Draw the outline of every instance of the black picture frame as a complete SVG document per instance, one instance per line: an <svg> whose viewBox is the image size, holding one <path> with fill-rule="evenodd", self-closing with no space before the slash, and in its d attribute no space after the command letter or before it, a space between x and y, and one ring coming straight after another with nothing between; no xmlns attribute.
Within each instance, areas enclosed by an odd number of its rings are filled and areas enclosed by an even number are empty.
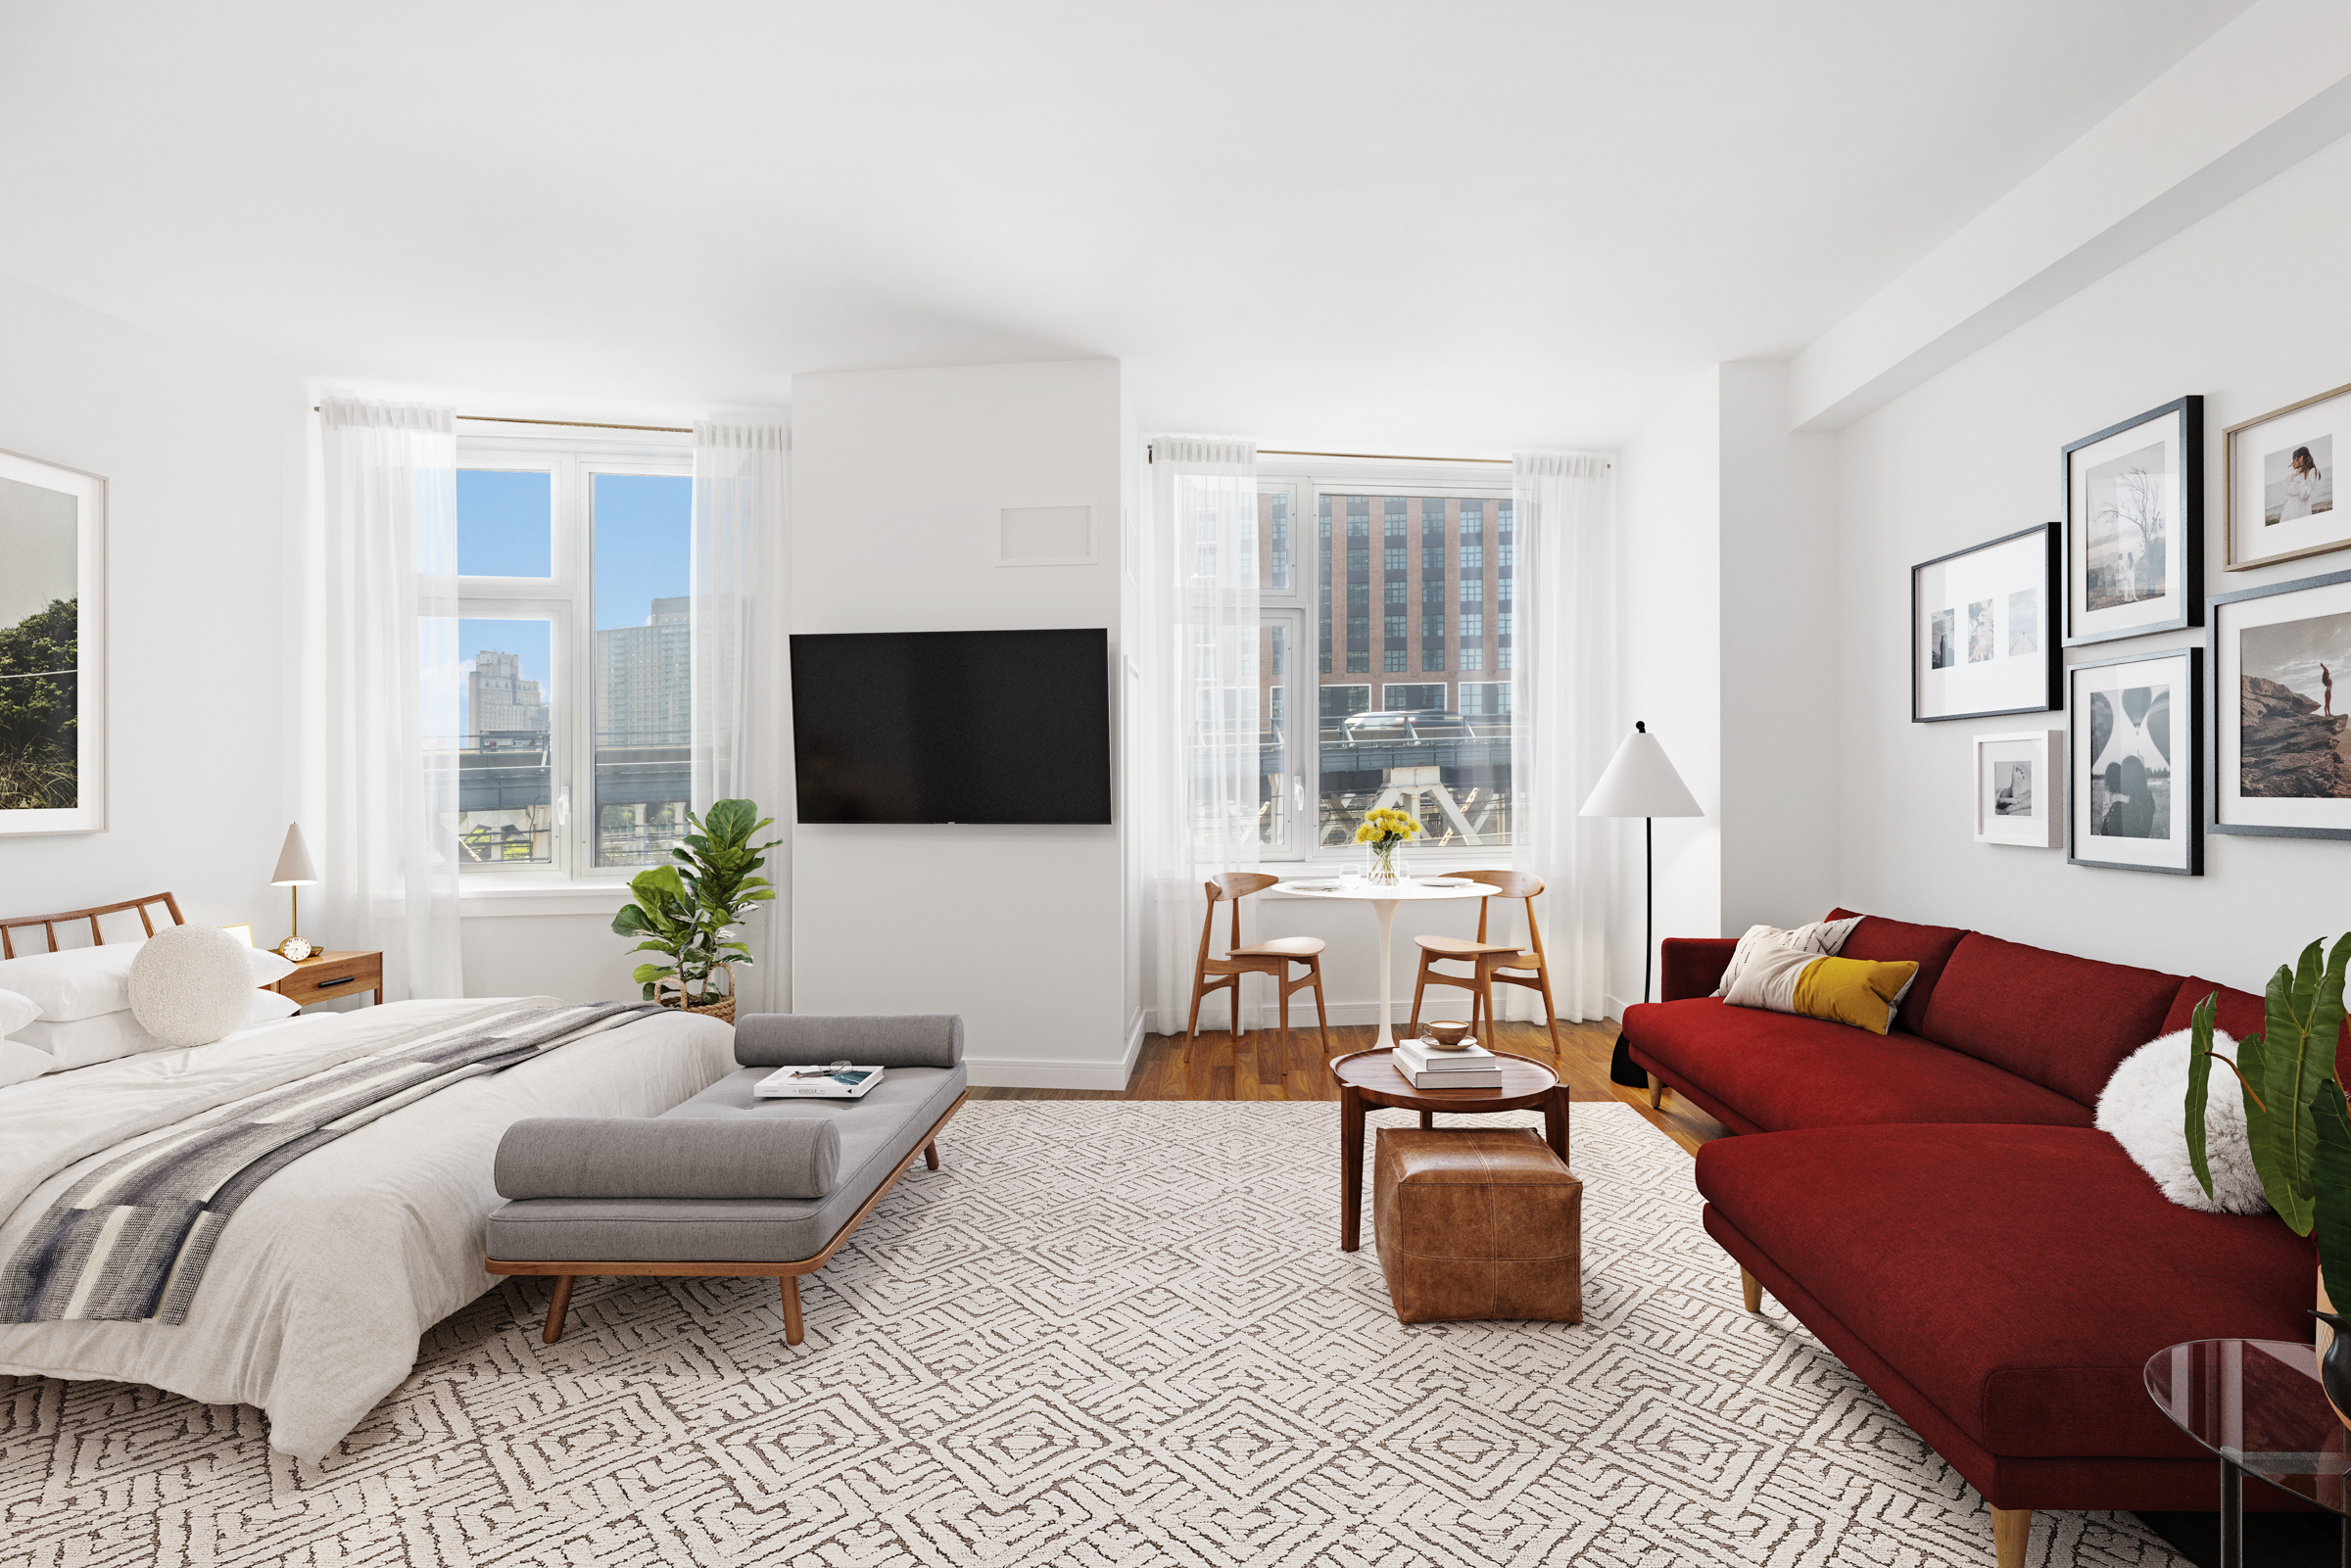
<svg viewBox="0 0 2351 1568"><path fill-rule="evenodd" d="M2066 668L2066 844L2068 865L2197 878L2203 875L2205 811L2202 708L2204 648L2192 646L2161 649L2105 659L2073 663ZM2176 789L2184 789L2186 801L2174 800L2173 821L2184 831L2185 863L2181 866L2159 866L2085 858L2077 830L2077 793L2084 784L2076 765L2076 731L2083 721L2076 698L2075 677L2087 670L2176 659L2183 663L2183 676L2174 688L2184 694L2184 725L2175 721L2175 736L2183 736L2185 756L2172 758L2171 778Z"/></svg>
<svg viewBox="0 0 2351 1568"><path fill-rule="evenodd" d="M2212 596L2207 602L2204 650L2209 658L2210 698L2216 730L2206 767L2207 831L2218 833L2259 837L2280 837L2351 840L2351 826L2339 829L2294 825L2229 823L2220 820L2223 797L2221 726L2242 722L2241 696L2233 693L2226 702L2219 687L2223 668L2224 607L2247 601L2351 584L2351 569L2292 581L2257 587Z"/></svg>
<svg viewBox="0 0 2351 1568"><path fill-rule="evenodd" d="M2060 523L2044 522L1915 564L1910 570L1910 710L1912 723L1934 723L2054 711L2062 706L2063 648L2056 634L2062 554ZM2017 706L1987 708L1973 711L1929 714L1924 711L1924 670L1921 664L1922 574L1932 568L2039 534L2044 538L2041 583L2041 701Z"/></svg>
<svg viewBox="0 0 2351 1568"><path fill-rule="evenodd" d="M2204 541L2203 397L2191 393L2066 445L2061 451L2061 487L2065 498L2064 536L2060 564L2063 581L2062 646L2074 647L2199 626L2204 610ZM2077 533L2087 527L2076 501L2075 453L2120 435L2166 422L2171 422L2181 456L2181 476L2176 498L2181 519L2181 570L2177 593L2180 608L2176 617L2106 630L2085 630L2079 625L2086 612L2078 605L2073 565Z"/></svg>

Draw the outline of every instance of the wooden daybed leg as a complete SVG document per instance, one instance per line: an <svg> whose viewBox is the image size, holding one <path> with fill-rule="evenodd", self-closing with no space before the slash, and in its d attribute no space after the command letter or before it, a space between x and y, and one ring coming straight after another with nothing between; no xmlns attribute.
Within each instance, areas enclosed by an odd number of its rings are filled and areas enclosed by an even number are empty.
<svg viewBox="0 0 2351 1568"><path fill-rule="evenodd" d="M928 1169L935 1171L940 1169L940 1160L936 1145L936 1139L925 1145L923 1152Z"/></svg>
<svg viewBox="0 0 2351 1568"><path fill-rule="evenodd" d="M1660 1078L1652 1073L1650 1101L1653 1110L1660 1110L1667 1091L1667 1084Z"/></svg>
<svg viewBox="0 0 2351 1568"><path fill-rule="evenodd" d="M780 1289L788 1345L796 1346L802 1343L804 1336L804 1327L797 1276L786 1275L780 1277Z"/></svg>
<svg viewBox="0 0 2351 1568"><path fill-rule="evenodd" d="M1994 1507L1991 1509L1993 1527L1997 1568L2024 1568L2033 1513L2031 1509L2003 1509Z"/></svg>
<svg viewBox="0 0 2351 1568"><path fill-rule="evenodd" d="M557 1275L555 1280L543 1335L544 1342L550 1344L556 1343L561 1334L574 1282L574 1275Z"/></svg>
<svg viewBox="0 0 2351 1568"><path fill-rule="evenodd" d="M1758 1279L1750 1271L1743 1266L1740 1271L1742 1291L1746 1308L1751 1313L1760 1314L1761 1310L1762 1288Z"/></svg>

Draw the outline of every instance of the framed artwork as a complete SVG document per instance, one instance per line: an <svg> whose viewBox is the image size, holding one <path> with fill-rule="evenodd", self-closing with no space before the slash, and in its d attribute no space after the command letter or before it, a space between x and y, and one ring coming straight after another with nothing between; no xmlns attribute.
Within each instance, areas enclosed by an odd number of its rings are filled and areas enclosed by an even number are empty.
<svg viewBox="0 0 2351 1568"><path fill-rule="evenodd" d="M2189 395L2064 447L2062 460L2067 500L2064 556L2065 595L2064 644L2073 646L2200 624L2202 612L2202 398Z"/></svg>
<svg viewBox="0 0 2351 1568"><path fill-rule="evenodd" d="M2050 624L2059 556L2059 529L2054 523L2038 525L1912 567L1912 719L1918 723L2051 710L2059 705L2060 649Z"/></svg>
<svg viewBox="0 0 2351 1568"><path fill-rule="evenodd" d="M1971 750L1974 768L1974 839L1978 842L2042 848L2057 846L2062 813L2049 770L2053 760L2064 756L2064 731L2035 730L1974 736Z"/></svg>
<svg viewBox="0 0 2351 1568"><path fill-rule="evenodd" d="M2335 508L2335 461L2351 445L2351 387L2346 385L2228 428L2225 434L2226 570L2238 571L2351 546L2351 517ZM2333 445L2336 434L2347 436L2345 449Z"/></svg>
<svg viewBox="0 0 2351 1568"><path fill-rule="evenodd" d="M105 480L17 454L0 452L0 835L99 832L106 827L105 591Z"/></svg>
<svg viewBox="0 0 2351 1568"><path fill-rule="evenodd" d="M2191 876L2202 874L2202 818L2198 692L2203 649L2187 648L2071 666L2066 672L2069 686L2067 751L2069 864Z"/></svg>
<svg viewBox="0 0 2351 1568"><path fill-rule="evenodd" d="M2351 745L2346 745L2344 704L2351 696L2351 570L2215 596L2211 601L2206 644L2212 660L2216 718L2210 825L2216 833L2351 839Z"/></svg>

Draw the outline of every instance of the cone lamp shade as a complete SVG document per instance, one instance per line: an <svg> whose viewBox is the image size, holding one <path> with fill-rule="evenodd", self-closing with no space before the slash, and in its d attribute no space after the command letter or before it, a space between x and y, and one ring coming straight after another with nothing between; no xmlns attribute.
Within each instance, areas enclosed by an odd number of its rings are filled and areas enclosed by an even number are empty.
<svg viewBox="0 0 2351 1568"><path fill-rule="evenodd" d="M271 885L288 886L316 884L319 879L298 824L291 824L271 879Z"/></svg>
<svg viewBox="0 0 2351 1568"><path fill-rule="evenodd" d="M1625 737L1579 813L1591 817L1645 819L1645 912L1643 1003L1649 1000L1654 953L1654 819L1657 817L1703 817L1703 811L1673 767L1658 739L1637 721L1634 733ZM1611 1081L1636 1088L1647 1085L1647 1073L1631 1063L1627 1046L1620 1034L1611 1068Z"/></svg>
<svg viewBox="0 0 2351 1568"><path fill-rule="evenodd" d="M299 885L315 885L319 879L298 824L290 824L270 884L288 887L290 900L290 935L276 950L283 956L298 961L311 955L315 949L299 937Z"/></svg>

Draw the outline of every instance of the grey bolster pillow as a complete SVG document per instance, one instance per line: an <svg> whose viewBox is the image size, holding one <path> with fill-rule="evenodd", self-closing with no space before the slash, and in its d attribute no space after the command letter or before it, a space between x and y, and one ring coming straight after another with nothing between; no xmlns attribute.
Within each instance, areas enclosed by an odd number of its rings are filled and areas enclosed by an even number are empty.
<svg viewBox="0 0 2351 1568"><path fill-rule="evenodd" d="M736 1059L744 1067L807 1066L845 1060L857 1065L889 1068L952 1068L962 1060L963 1024L958 1015L859 1016L750 1015L738 1020L735 1034Z"/></svg>
<svg viewBox="0 0 2351 1568"><path fill-rule="evenodd" d="M754 1117L738 1118L533 1118L509 1126L496 1152L495 1188L505 1199L822 1199L832 1191L840 1165L840 1133L831 1118Z"/></svg>

